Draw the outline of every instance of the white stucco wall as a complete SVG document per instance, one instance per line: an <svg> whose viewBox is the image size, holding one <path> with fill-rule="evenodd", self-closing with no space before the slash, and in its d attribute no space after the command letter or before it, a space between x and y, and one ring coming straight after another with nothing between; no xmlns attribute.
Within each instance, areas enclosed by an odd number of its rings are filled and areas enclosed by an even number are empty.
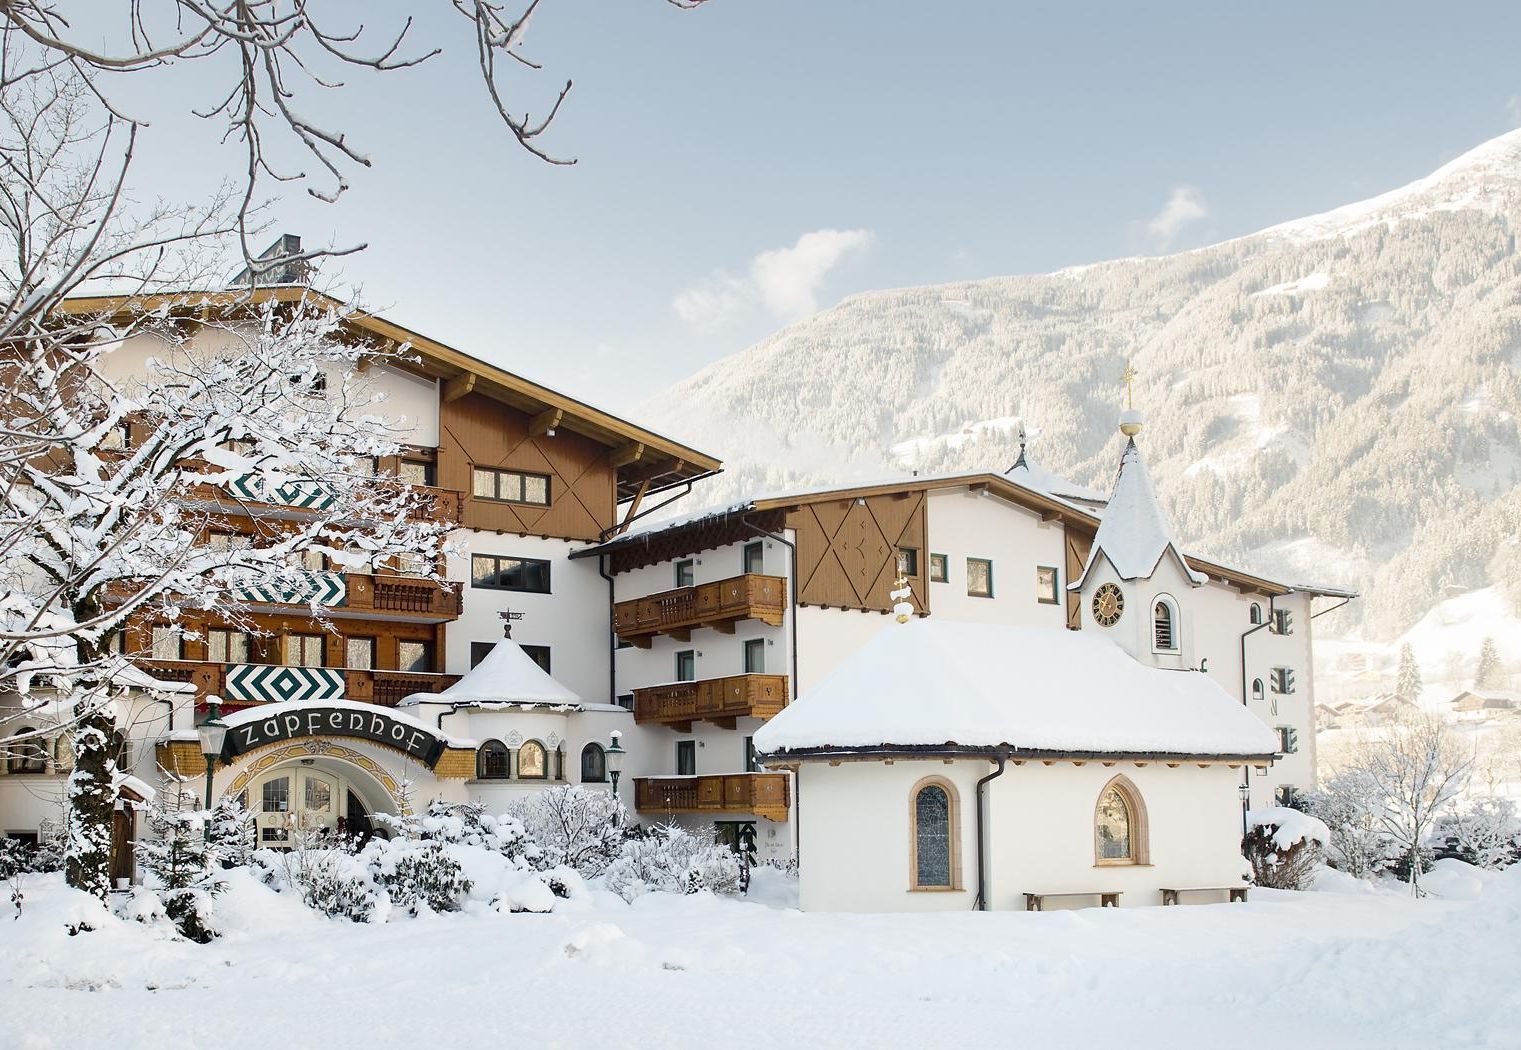
<svg viewBox="0 0 1521 1050"><path fill-rule="evenodd" d="M1239 771L1225 766L1084 764L1034 762L1006 768L1004 776L989 783L987 817L988 906L994 909L1024 909L1026 893L1118 891L1122 907L1161 904L1160 889L1241 885ZM803 909L869 912L965 910L973 906L977 889L975 782L995 769L986 760L903 760L890 765L878 762L805 762L799 775L800 902ZM910 890L911 833L910 802L915 786L926 776L946 777L959 795L960 888L952 891ZM1094 811L1100 794L1116 773L1129 777L1144 802L1149 826L1150 865L1097 865L1094 850ZM1093 906L1095 898L1047 902L1047 908Z"/></svg>
<svg viewBox="0 0 1521 1050"><path fill-rule="evenodd" d="M450 534L463 550L446 561L448 579L462 581L462 616L447 625L443 671L461 675L470 669L471 642L495 642L503 637L504 622L498 613L507 609L525 614L513 626L513 639L522 644L550 646L552 675L584 699L599 703L610 702L608 669L610 638L607 582L599 575L596 559L570 560L568 554L585 544L562 540L460 529ZM551 592L546 594L471 587L470 555L489 554L550 561Z"/></svg>
<svg viewBox="0 0 1521 1050"><path fill-rule="evenodd" d="M946 583L929 583L932 616L964 622L1002 623L1018 626L1061 628L1065 625L1064 529L1058 521L1042 522L1038 514L993 496L958 489L929 492L927 517L929 550L922 553L927 577L930 553L947 554L948 576ZM993 598L978 597L967 594L967 558L989 559L993 564ZM1059 598L1057 604L1044 604L1037 600L1036 570L1040 565L1057 569Z"/></svg>

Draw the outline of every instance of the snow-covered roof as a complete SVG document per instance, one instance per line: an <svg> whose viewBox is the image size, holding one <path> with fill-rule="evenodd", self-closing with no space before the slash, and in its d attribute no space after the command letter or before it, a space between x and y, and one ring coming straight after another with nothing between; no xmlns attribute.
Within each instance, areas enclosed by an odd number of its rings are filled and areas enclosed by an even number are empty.
<svg viewBox="0 0 1521 1050"><path fill-rule="evenodd" d="M1275 734L1204 673L1144 667L1108 639L1090 633L956 622L930 618L885 627L823 679L756 731L755 748L768 754L826 749L860 750L965 747L1065 754L1195 755L1257 757L1272 755L1278 749Z"/></svg>
<svg viewBox="0 0 1521 1050"><path fill-rule="evenodd" d="M403 699L402 706L414 706L419 703L478 704L482 705L519 704L581 706L581 697L547 673L512 639L503 639L474 667L457 682L441 692L413 694Z"/></svg>
<svg viewBox="0 0 1521 1050"><path fill-rule="evenodd" d="M1170 550L1181 568L1195 584L1207 583L1207 577L1190 566L1174 539L1171 526L1156 495L1143 460L1132 436L1123 452L1113 492L1103 514L1087 561L1080 577L1069 586L1079 589L1099 557L1105 557L1123 580L1150 578L1165 554Z"/></svg>
<svg viewBox="0 0 1521 1050"><path fill-rule="evenodd" d="M1031 463L1023 451L1014 466L1004 473L1005 477L1023 486L1063 500L1075 500L1083 503L1102 504L1107 500L1105 494L1099 490L1078 484L1052 472L1037 464Z"/></svg>

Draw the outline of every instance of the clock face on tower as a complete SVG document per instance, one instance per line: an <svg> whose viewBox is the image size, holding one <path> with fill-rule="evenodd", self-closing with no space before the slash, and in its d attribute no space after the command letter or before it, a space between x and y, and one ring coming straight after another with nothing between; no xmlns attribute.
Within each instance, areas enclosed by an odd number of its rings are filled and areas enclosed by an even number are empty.
<svg viewBox="0 0 1521 1050"><path fill-rule="evenodd" d="M1117 586L1112 583L1104 583L1094 594L1091 606L1094 620L1101 626L1109 627L1117 623L1123 613L1124 601L1123 594Z"/></svg>

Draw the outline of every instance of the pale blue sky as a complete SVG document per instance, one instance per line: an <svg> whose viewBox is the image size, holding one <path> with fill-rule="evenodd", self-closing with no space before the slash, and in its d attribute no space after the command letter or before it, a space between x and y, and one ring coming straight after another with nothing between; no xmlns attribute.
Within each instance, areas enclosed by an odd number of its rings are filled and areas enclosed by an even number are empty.
<svg viewBox="0 0 1521 1050"><path fill-rule="evenodd" d="M347 129L376 162L334 207L292 198L279 208L280 227L315 242L369 242L367 253L341 261L341 273L387 314L476 355L622 411L671 382L772 332L799 313L859 290L1053 269L1105 257L1191 247L1368 196L1419 177L1464 150L1521 123L1521 4L1344 3L1051 5L1043 11L1005 0L947 5L897 0L718 0L686 13L655 0L545 0L526 44L546 73L521 79L517 106L539 109L566 75L577 82L548 145L581 160L576 168L549 168L526 155L494 124L468 64L471 44L440 8L419 36L466 59L382 77L349 75L358 92L298 97L298 108ZM142 172L170 194L197 184L197 150L167 146L175 125L158 122ZM405 4L368 4L372 23Z"/></svg>

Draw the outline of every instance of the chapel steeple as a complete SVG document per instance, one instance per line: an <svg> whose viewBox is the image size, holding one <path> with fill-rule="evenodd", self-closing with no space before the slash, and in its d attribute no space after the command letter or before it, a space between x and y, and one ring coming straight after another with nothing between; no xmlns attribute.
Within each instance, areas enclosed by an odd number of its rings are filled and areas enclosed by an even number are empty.
<svg viewBox="0 0 1521 1050"><path fill-rule="evenodd" d="M1100 558L1106 558L1122 580L1149 579L1170 550L1182 572L1197 586L1207 579L1189 567L1175 540L1171 525L1156 495L1147 469L1135 439L1144 424L1143 414L1134 408L1131 388L1136 371L1128 363L1122 378L1126 385L1126 407L1120 416L1119 429L1126 439L1114 485L1081 577L1074 584L1080 588Z"/></svg>

